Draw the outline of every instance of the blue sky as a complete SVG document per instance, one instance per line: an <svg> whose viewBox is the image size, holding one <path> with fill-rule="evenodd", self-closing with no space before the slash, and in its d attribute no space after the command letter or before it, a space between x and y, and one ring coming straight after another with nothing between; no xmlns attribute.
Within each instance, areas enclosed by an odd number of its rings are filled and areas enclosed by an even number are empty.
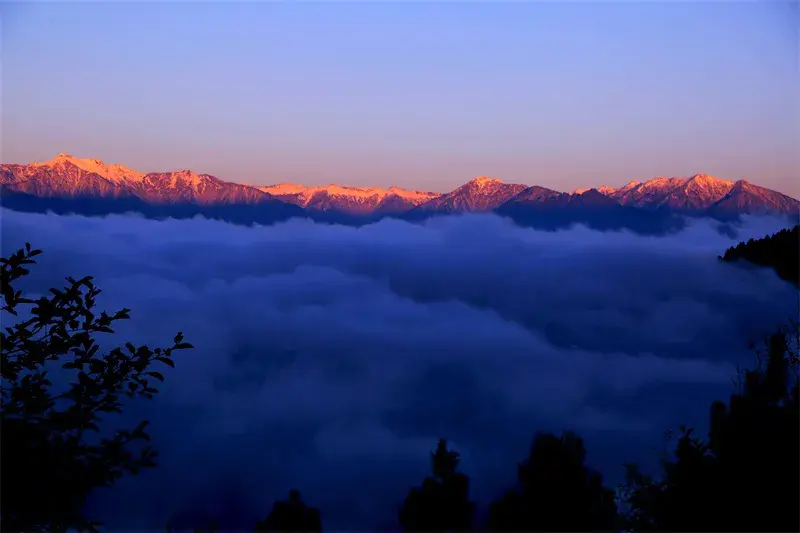
<svg viewBox="0 0 800 533"><path fill-rule="evenodd" d="M766 2L668 2L602 3L596 2L286 3L27 3L2 5L2 162L45 160L62 151L126 165L146 172L190 168L234 181L258 184L292 181L308 184L389 185L444 191L483 173L511 181L565 189L703 172L731 179L745 178L799 197L800 95L797 3Z"/></svg>

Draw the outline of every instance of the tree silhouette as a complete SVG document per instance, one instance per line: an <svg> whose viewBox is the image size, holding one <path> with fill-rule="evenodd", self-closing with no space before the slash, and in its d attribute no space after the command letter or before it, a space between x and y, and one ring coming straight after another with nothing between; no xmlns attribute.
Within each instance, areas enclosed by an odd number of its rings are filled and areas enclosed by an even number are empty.
<svg viewBox="0 0 800 533"><path fill-rule="evenodd" d="M458 453L447 449L447 440L439 439L436 451L431 454L431 467L433 476L426 477L420 488L412 488L399 512L399 521L404 531L466 531L472 528L475 504L469 500L469 477L456 471L460 457Z"/></svg>
<svg viewBox="0 0 800 533"><path fill-rule="evenodd" d="M322 528L319 510L308 506L303 503L299 491L291 489L288 501L276 501L273 505L273 509L265 520L256 524L255 532L276 532L283 531L300 532L321 532Z"/></svg>
<svg viewBox="0 0 800 533"><path fill-rule="evenodd" d="M624 521L628 530L639 531L800 531L800 395L798 391L798 325L793 322L790 327L783 328L765 340L766 354L758 351L758 363L754 369L742 373L738 389L726 404L718 401L711 405L709 437L705 441L694 436L691 429L683 428L672 457L663 459L661 477L657 480L642 474L635 465L629 465L628 478L621 488L621 495L628 507Z"/></svg>
<svg viewBox="0 0 800 533"><path fill-rule="evenodd" d="M742 259L756 265L772 267L780 278L800 286L800 225L796 225L791 229L785 229L760 239L750 239L726 250L724 254L719 259L728 262L736 261Z"/></svg>
<svg viewBox="0 0 800 533"><path fill-rule="evenodd" d="M603 485L602 476L584 465L586 453L582 439L575 434L567 432L561 437L546 433L538 433L533 440L529 456L518 468L519 489L508 492L491 504L487 529L497 531L590 531L611 530L615 526L617 515L614 492Z"/></svg>
<svg viewBox="0 0 800 533"><path fill-rule="evenodd" d="M0 335L0 379L2 383L0 414L2 475L2 491L0 495L0 528L4 530L35 530L64 531L69 528L93 530L99 523L88 520L81 511L87 496L94 488L111 485L126 473L137 474L140 469L155 466L156 452L150 445L137 446L136 440L149 441L145 420L130 430L102 431L99 426L107 414L122 412L124 398L152 398L157 391L150 380L164 380L160 373L148 369L156 361L173 368L172 351L193 347L178 333L171 348L152 350L146 346L137 347L129 342L102 355L94 337L99 333L113 333L112 322L129 318L129 309L124 309L112 315L94 313L95 299L100 292L88 277L77 280L67 277L68 285L36 300L26 298L12 284L30 272L25 266L36 262L33 258L42 252L26 246L7 258L0 258L0 291L3 300L4 330ZM50 382L48 375L73 376L74 381L55 379L64 386Z"/></svg>

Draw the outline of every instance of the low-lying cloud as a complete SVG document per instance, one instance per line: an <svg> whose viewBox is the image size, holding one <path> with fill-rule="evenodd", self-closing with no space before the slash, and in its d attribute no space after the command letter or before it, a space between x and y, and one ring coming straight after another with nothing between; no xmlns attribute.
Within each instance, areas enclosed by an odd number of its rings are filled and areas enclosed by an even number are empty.
<svg viewBox="0 0 800 533"><path fill-rule="evenodd" d="M130 216L91 218L3 212L1 252L6 255L28 241L45 252L26 286L37 293L62 284L64 276L95 275L102 309L132 308L132 319L119 327L113 340L166 346L179 329L197 349L181 353L155 401L137 403L126 416L150 418L161 465L96 496L93 507L110 528L161 528L169 520L190 522L213 516L232 527L247 527L268 513L272 502L296 486L321 511L327 529L361 529L391 525L406 491L427 473L429 452L438 437L448 437L462 453L462 468L472 476L475 496L483 501L511 482L535 430L576 430L586 437L590 462L617 482L625 460L655 461L664 430L682 423L703 424L710 401L728 395L737 363L752 361L746 342L765 334L796 311L798 292L767 269L747 269L717 261L717 255L739 240L762 236L782 227L775 219L748 219L732 239L710 221L694 221L680 234L658 238L577 228L552 233L523 229L493 215L439 217L419 226L391 219L357 229L296 220L270 227L242 227L209 220L155 221Z"/></svg>

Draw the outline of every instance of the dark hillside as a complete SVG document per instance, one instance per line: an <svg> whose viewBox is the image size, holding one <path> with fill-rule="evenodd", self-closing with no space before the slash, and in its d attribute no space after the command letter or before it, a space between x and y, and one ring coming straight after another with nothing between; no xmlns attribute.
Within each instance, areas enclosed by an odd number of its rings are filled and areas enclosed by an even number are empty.
<svg viewBox="0 0 800 533"><path fill-rule="evenodd" d="M791 229L784 229L770 236L755 240L751 239L728 249L720 259L729 262L740 260L745 260L755 265L773 268L780 278L791 282L800 287L800 225L796 225Z"/></svg>

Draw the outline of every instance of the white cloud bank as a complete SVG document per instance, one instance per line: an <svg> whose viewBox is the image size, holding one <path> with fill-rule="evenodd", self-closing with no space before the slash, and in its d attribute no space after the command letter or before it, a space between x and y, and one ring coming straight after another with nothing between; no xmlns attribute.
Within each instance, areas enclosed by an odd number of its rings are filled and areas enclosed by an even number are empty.
<svg viewBox="0 0 800 533"><path fill-rule="evenodd" d="M394 523L396 506L428 470L428 452L440 435L451 439L463 454L463 469L472 476L475 495L481 500L511 481L535 430L575 429L587 438L592 463L617 480L625 459L654 459L663 430L683 422L702 423L710 401L728 394L736 362L750 362L746 341L767 332L794 312L798 293L767 269L745 269L718 262L716 256L740 239L763 236L780 228L779 221L750 218L735 239L722 235L711 221L695 221L681 234L658 238L577 228L551 233L519 228L495 216L443 217L419 226L389 219L360 229L293 221L271 227L246 228L208 220L154 221L133 217L88 218L2 212L2 255L30 242L45 251L30 277L29 287L38 292L61 284L65 276L95 275L104 309L132 308L132 320L119 327L113 340L166 345L179 329L197 349L179 354L156 401L140 403L128 415L150 417L161 466L98 496L95 506L110 528L161 528L171 516L192 521L212 515L234 527L249 527L268 513L272 502L297 486L309 503L321 508L326 529L361 529Z"/></svg>

